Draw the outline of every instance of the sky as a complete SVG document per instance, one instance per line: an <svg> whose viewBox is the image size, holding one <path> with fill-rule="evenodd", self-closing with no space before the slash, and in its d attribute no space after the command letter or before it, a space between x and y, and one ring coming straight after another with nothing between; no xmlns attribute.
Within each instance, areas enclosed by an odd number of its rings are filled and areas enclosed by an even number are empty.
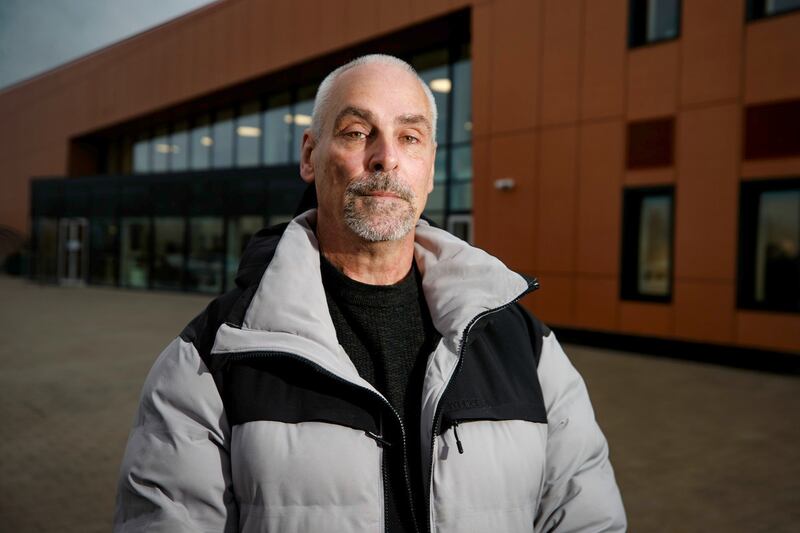
<svg viewBox="0 0 800 533"><path fill-rule="evenodd" d="M143 31L216 0L0 0L0 90Z"/></svg>

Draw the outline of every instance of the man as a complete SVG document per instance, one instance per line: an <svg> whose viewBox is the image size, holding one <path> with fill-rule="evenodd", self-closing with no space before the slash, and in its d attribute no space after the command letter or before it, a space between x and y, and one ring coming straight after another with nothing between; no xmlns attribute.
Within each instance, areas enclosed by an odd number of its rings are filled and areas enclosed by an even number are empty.
<svg viewBox="0 0 800 533"><path fill-rule="evenodd" d="M410 66L391 56L364 56L334 71L319 87L310 129L304 134L300 172L305 181L315 185L319 205L281 227L262 231L250 244L241 265L236 290L213 301L160 356L147 379L122 466L115 523L116 531L235 531L314 532L435 531L443 532L618 531L625 529L624 511L608 458L606 441L596 424L585 387L549 330L515 303L538 285L506 268L500 261L419 219L433 185L436 111L432 95Z"/></svg>

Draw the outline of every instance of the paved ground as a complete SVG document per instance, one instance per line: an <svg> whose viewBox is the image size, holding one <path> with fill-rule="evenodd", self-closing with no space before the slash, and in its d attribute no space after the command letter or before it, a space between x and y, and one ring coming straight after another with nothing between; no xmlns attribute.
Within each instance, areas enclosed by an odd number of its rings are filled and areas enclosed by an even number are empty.
<svg viewBox="0 0 800 533"><path fill-rule="evenodd" d="M41 286L0 276L0 528L0 532L33 532L90 533L110 530L117 471L142 382L155 356L208 301L204 296L91 288L72 289ZM633 532L795 532L800 521L800 379L580 347L565 347L587 381L601 425L608 438Z"/></svg>

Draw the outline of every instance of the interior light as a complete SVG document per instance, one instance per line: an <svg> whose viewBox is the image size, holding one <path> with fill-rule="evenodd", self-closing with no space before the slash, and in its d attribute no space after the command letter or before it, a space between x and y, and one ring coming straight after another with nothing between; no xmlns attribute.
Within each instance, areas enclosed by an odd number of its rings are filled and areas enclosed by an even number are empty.
<svg viewBox="0 0 800 533"><path fill-rule="evenodd" d="M473 125L471 121L466 121L464 124L464 129L467 131L472 131Z"/></svg>
<svg viewBox="0 0 800 533"><path fill-rule="evenodd" d="M202 145L208 147L212 145L213 145L213 140L211 137L207 136L203 136L200 141Z"/></svg>
<svg viewBox="0 0 800 533"><path fill-rule="evenodd" d="M261 129L257 127L251 126L237 126L237 135L244 137L259 137L261 134Z"/></svg>
<svg viewBox="0 0 800 533"><path fill-rule="evenodd" d="M167 154L171 152L171 145L167 144L160 143L155 145L155 148L156 152L163 154Z"/></svg>
<svg viewBox="0 0 800 533"><path fill-rule="evenodd" d="M432 91L442 93L450 93L452 89L452 83L450 79L446 78L438 78L430 81L429 85Z"/></svg>
<svg viewBox="0 0 800 533"><path fill-rule="evenodd" d="M311 125L312 119L311 115L301 114L296 114L294 117L294 123L299 126L307 126Z"/></svg>
<svg viewBox="0 0 800 533"><path fill-rule="evenodd" d="M292 124L294 119L292 114L285 114L283 118L285 123L288 124Z"/></svg>

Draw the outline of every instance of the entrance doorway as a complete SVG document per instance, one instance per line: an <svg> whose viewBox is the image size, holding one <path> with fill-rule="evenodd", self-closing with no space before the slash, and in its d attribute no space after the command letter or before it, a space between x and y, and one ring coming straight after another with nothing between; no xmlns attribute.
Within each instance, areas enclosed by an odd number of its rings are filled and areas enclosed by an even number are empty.
<svg viewBox="0 0 800 533"><path fill-rule="evenodd" d="M64 218L59 221L58 272L59 283L63 285L84 285L87 279L88 259L88 221L84 218Z"/></svg>

